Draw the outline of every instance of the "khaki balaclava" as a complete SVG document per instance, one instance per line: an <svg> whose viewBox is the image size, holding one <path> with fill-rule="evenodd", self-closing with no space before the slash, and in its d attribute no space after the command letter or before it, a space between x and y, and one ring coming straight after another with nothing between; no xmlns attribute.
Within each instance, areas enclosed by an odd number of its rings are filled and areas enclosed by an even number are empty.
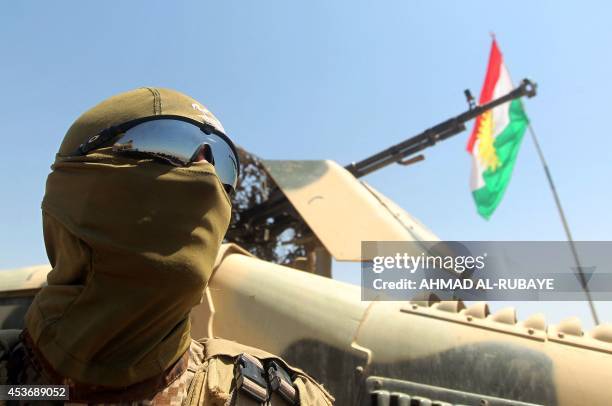
<svg viewBox="0 0 612 406"><path fill-rule="evenodd" d="M189 311L199 302L230 219L230 202L212 166L205 162L185 167L175 167L155 160L114 155L108 146L84 156L74 156L77 147L102 130L138 118L162 115L179 115L210 124L223 132L220 123L198 102L176 91L144 88L117 95L101 103L82 115L67 132L47 181L46 192L42 203L44 236L47 252L53 269L48 276L48 284L36 297L26 316L26 326L38 349L58 373L77 382L113 387L126 386L159 374L178 360L190 345Z"/></svg>

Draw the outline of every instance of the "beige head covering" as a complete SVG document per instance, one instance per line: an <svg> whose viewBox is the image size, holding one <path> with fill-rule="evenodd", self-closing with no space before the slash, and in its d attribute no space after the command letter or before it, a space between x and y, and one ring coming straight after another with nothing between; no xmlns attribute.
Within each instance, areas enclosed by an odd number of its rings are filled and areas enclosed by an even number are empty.
<svg viewBox="0 0 612 406"><path fill-rule="evenodd" d="M36 297L26 316L26 326L39 350L59 373L78 382L114 387L130 385L160 373L169 367L188 349L190 341L189 311L199 302L230 219L230 202L211 164L201 163L179 168L152 160L116 156L107 147L85 156L70 156L79 146L104 128L149 115L183 115L221 128L219 122L198 102L177 92L163 89L139 89L110 98L82 115L68 131L48 179L42 206L45 243L53 270L48 277L48 284Z"/></svg>

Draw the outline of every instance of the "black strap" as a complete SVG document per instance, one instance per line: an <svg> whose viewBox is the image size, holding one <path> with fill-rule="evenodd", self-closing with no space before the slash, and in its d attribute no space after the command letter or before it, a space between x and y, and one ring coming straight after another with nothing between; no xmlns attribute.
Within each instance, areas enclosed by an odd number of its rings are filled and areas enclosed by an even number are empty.
<svg viewBox="0 0 612 406"><path fill-rule="evenodd" d="M77 155L85 155L94 150L107 145L118 136L133 127L144 122L162 119L173 119L188 122L204 130L212 132L216 134L222 134L220 131L210 124L196 121L187 117L175 115L158 115L154 116L142 117L113 126L106 128L90 138L85 142L80 145L75 153ZM223 137L230 141L228 143L232 149L233 148L236 156L238 156L232 142L223 134Z"/></svg>
<svg viewBox="0 0 612 406"><path fill-rule="evenodd" d="M292 382L292 378L286 370L278 363L273 360L267 363L266 367L268 375L268 380L271 392L277 394L286 402L290 405L295 405L297 398L297 394Z"/></svg>
<svg viewBox="0 0 612 406"><path fill-rule="evenodd" d="M101 131L101 132L90 138L84 143L80 145L77 151L77 155L85 155L91 151L95 149L99 148L103 146L110 141L123 132L117 127L110 127Z"/></svg>
<svg viewBox="0 0 612 406"><path fill-rule="evenodd" d="M293 405L297 404L297 393L292 383L292 377L281 364L273 360L267 361L265 369L261 362L256 358L248 354L243 353L238 356L235 362L234 372L236 381L236 387L234 395L234 404L242 406L242 404L248 405L253 404L278 406L287 405Z"/></svg>
<svg viewBox="0 0 612 406"><path fill-rule="evenodd" d="M267 382L263 367L259 360L248 354L243 353L238 356L235 362L234 369L234 373L236 381L236 389L245 393L257 401L262 403L267 401L269 394L268 382Z"/></svg>

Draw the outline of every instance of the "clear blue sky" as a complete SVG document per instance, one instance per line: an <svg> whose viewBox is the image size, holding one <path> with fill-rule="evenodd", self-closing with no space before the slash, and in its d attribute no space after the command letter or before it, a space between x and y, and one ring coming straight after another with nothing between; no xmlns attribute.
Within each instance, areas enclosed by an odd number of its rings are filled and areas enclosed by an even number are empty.
<svg viewBox="0 0 612 406"><path fill-rule="evenodd" d="M466 109L463 90L469 87L476 96L483 81L490 43L489 31L494 31L515 82L526 76L539 82L539 96L526 102L527 111L539 135L577 240L611 240L612 226L611 206L612 140L607 123L611 111L612 29L609 23L612 5L602 2L515 1L511 3L432 1L327 1L290 2L278 1L169 2L153 1L106 2L44 1L18 1L4 3L0 17L0 77L2 81L0 133L4 152L0 164L1 199L0 204L0 269L46 262L41 229L40 203L51 161L68 126L81 112L110 95L144 85L176 88L199 99L212 110L239 144L266 159L333 159L343 164L364 157ZM488 223L477 216L469 191L470 158L465 151L468 131L427 151L425 162L409 167L390 167L365 179L418 218L445 240L561 240L565 237L531 140L526 136L506 198ZM588 320L585 306L566 307L564 315L578 313ZM612 306L602 304L603 319L612 319Z"/></svg>

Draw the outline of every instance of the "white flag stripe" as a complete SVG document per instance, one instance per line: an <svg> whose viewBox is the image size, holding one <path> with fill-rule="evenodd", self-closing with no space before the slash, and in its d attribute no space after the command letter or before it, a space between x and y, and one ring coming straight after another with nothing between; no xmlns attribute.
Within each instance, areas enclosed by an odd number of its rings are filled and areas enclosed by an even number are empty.
<svg viewBox="0 0 612 406"><path fill-rule="evenodd" d="M478 153L480 140L476 139L472 151L472 174L470 180L471 191L476 190L486 186L482 175L487 169L486 165L479 159ZM510 102L509 102L495 108L491 111L493 128L492 136L495 138L510 124L510 118L509 114ZM492 99L496 99L509 93L513 88L509 73L504 63L502 61L498 79L493 90Z"/></svg>
<svg viewBox="0 0 612 406"><path fill-rule="evenodd" d="M471 190L473 191L481 188L485 186L485 183L482 175L486 169L475 156L472 159L472 171L470 181ZM480 140L476 140L473 147L473 151L478 151L479 141Z"/></svg>
<svg viewBox="0 0 612 406"><path fill-rule="evenodd" d="M497 137L508 125L510 122L509 110L510 106L510 101L492 110L493 122L493 138ZM503 61L500 68L500 75L493 90L493 99L496 99L505 95L511 91L513 87L509 73Z"/></svg>

